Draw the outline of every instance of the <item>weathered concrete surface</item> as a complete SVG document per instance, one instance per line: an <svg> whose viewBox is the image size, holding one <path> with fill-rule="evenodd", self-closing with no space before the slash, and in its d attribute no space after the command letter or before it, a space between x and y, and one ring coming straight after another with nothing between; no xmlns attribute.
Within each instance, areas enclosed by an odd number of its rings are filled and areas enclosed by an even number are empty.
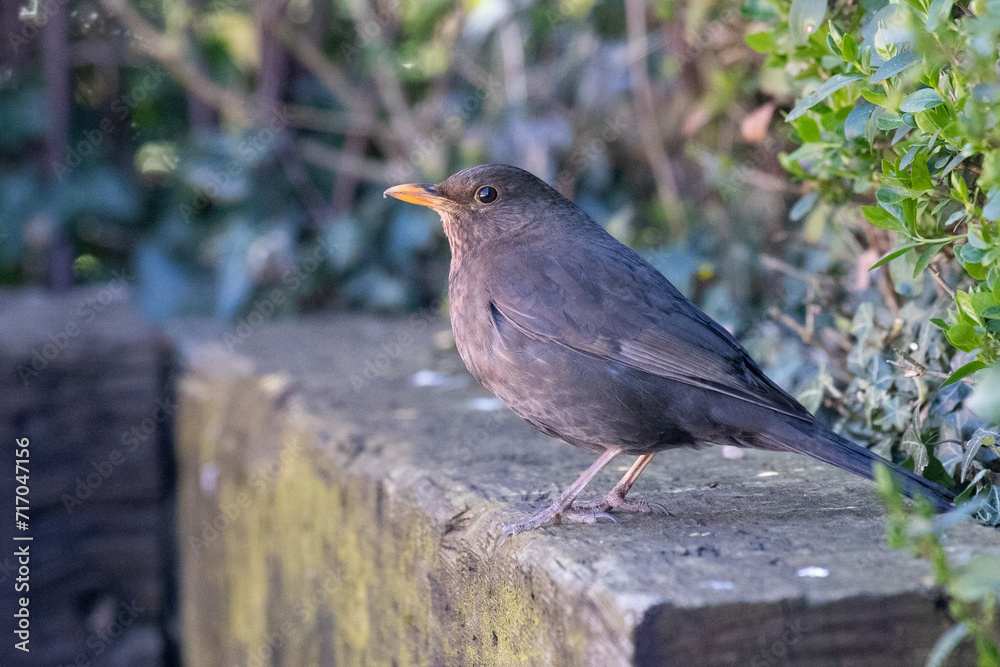
<svg viewBox="0 0 1000 667"><path fill-rule="evenodd" d="M591 455L539 434L505 410L493 410L488 394L474 384L449 346L445 323L426 315L393 322L340 315L299 323L224 330L208 324L183 324L172 332L186 366L178 386L183 629L186 664L363 665L464 664L917 665L949 623L928 587L929 567L885 546L878 502L870 483L798 456L750 452L737 461L724 459L719 448L661 453L633 489L633 495L666 504L670 516L620 514L618 524L568 524L514 537L497 550L492 547L501 525L542 507L592 461ZM999 546L996 531L964 524L951 531L949 548L956 559ZM585 495L605 492L631 463L624 459L596 478ZM822 579L796 575L810 566L830 571Z"/></svg>

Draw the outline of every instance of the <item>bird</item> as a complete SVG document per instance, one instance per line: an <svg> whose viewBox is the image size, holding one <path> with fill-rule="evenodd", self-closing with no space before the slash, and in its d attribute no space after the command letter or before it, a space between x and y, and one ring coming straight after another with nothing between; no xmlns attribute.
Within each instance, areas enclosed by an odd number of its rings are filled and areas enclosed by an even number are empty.
<svg viewBox="0 0 1000 667"><path fill-rule="evenodd" d="M544 433L600 456L546 508L503 529L500 539L566 520L592 523L613 518L609 510L648 512L657 504L626 497L638 477L659 450L720 445L799 453L872 480L875 462L888 467L909 497L925 496L939 512L951 509L955 493L834 433L766 375L734 336L699 308L635 251L617 240L583 210L533 174L512 166L492 164L463 169L438 184L405 184L388 188L383 195L429 208L439 213L451 253L448 290L450 317L456 348L471 374L514 413ZM591 503L575 504L578 495L604 466L621 454L639 457L608 494Z"/></svg>

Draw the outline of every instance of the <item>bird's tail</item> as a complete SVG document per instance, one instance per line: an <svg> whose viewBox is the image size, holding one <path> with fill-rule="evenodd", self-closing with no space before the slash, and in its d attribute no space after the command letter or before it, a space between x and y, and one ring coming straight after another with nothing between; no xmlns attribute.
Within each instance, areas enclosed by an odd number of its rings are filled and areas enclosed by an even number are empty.
<svg viewBox="0 0 1000 667"><path fill-rule="evenodd" d="M918 494L925 496L940 512L951 510L956 496L953 492L862 447L838 435L816 422L785 422L779 433L770 433L761 435L768 449L800 452L829 464L869 479L874 479L873 464L877 462L886 466L902 484L904 493L912 499Z"/></svg>

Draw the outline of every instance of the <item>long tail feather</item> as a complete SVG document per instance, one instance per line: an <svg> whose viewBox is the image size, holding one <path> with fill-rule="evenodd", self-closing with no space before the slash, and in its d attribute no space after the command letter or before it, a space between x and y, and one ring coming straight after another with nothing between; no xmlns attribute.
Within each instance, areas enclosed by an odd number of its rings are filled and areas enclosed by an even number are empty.
<svg viewBox="0 0 1000 667"><path fill-rule="evenodd" d="M952 509L956 495L947 489L868 450L838 435L816 422L786 423L776 432L760 435L766 448L803 453L821 461L869 479L874 477L873 464L877 462L887 466L902 483L904 493L912 499L918 494L925 496L941 512Z"/></svg>

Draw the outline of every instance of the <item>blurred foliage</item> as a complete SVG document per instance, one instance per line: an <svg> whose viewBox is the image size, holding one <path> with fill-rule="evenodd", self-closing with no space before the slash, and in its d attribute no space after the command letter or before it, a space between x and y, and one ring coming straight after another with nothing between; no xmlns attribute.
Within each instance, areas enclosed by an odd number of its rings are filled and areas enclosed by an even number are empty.
<svg viewBox="0 0 1000 667"><path fill-rule="evenodd" d="M731 282L738 311L752 291L717 266L732 249L743 257L773 247L784 229L786 189L776 156L785 143L767 134L775 105L762 105L754 74L756 56L743 42L738 1L661 2L631 17L622 1L317 2L310 0L69 0L72 103L65 157L52 162L46 155L44 55L37 37L46 20L19 19L15 30L36 36L18 48L31 54L0 88L0 121L7 130L0 142L0 283L43 283L46 253L55 234L65 232L72 245L78 282L105 280L119 272L136 277L146 312L157 318L192 312L239 318L318 248L323 260L300 277L279 314L334 304L390 311L424 306L440 298L447 273L446 245L435 217L381 199L385 186L407 181L437 181L465 166L500 161L526 167L571 196L623 241L645 247L664 246L696 233L703 287ZM649 94L656 115L643 117L633 100ZM650 143L664 146L665 156L648 152Z"/></svg>
<svg viewBox="0 0 1000 667"><path fill-rule="evenodd" d="M48 20L0 10L11 67L0 72L0 284L44 284L58 238L66 238L76 281L134 280L146 312L159 321L179 314L214 314L246 332L263 319L334 306L392 312L440 303L447 278L448 249L435 215L382 198L388 184L439 180L463 167L486 162L516 163L546 179L623 241L640 250L687 295L743 339L772 376L850 436L950 487L965 484L993 503L979 518L1000 521L1000 498L989 496L1000 466L989 422L1000 414L999 374L982 371L939 390L940 380L993 359L996 239L986 158L995 145L995 113L982 101L996 83L976 52L995 13L934 4L938 26L915 25L919 4L839 3L721 0L531 0L434 0L67 0L69 81L68 136L57 135L41 37ZM867 83L882 65L905 53L923 54L876 84ZM882 256L920 242L879 271L867 271ZM870 204L869 215L888 230L866 224L851 202ZM805 185L792 184L784 166Z"/></svg>
<svg viewBox="0 0 1000 667"><path fill-rule="evenodd" d="M915 470L946 486L968 481L988 502L980 513L984 521L1000 523L997 487L996 430L967 414L972 406L982 418L996 419L999 397L981 371L1000 362L1000 121L997 46L1000 35L1000 2L962 4L939 0L836 2L830 8L825 0L752 0L744 7L753 23L745 42L767 57L762 78L795 95L796 103L785 117L799 148L779 156L785 168L806 184L805 193L791 209L792 218L841 224L848 233L858 233L857 210L872 227L861 231L877 254L864 256L871 269L887 265L887 314L866 303L856 309L849 330L855 341L846 360L852 380L841 390L820 371L809 386L817 400L827 394L839 407L847 429L887 454L895 447ZM981 382L976 397L965 404L969 388L953 384L974 375Z"/></svg>
<svg viewBox="0 0 1000 667"><path fill-rule="evenodd" d="M910 510L904 505L903 496L892 475L884 465L876 469L876 486L887 511L886 526L887 541L892 548L909 550L916 557L927 560L933 569L935 586L940 588L955 625L939 638L928 657L926 667L942 667L960 643L971 638L977 651L979 667L1000 667L1000 625L998 618L1000 595L1000 555L984 553L974 555L961 564L952 564L943 542L945 528L964 514L975 511L972 504L955 516L936 517L934 508L921 497Z"/></svg>

